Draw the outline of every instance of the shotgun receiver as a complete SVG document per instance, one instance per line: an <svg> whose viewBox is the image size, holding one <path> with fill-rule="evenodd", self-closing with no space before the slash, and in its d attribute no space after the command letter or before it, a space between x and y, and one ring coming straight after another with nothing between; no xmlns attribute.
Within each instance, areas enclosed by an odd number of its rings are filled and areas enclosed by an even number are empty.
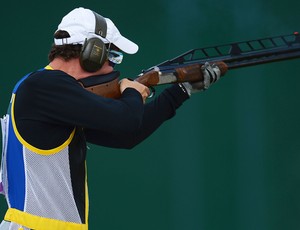
<svg viewBox="0 0 300 230"><path fill-rule="evenodd" d="M134 80L139 82L151 88L158 85L183 82L190 82L203 81L203 75L200 67L207 62L216 64L221 69L221 77L225 74L227 70L244 67L291 59L298 58L300 57L300 36L298 32L294 32L293 34L259 39L214 46L203 48L193 49L173 59L165 61L155 66L143 71ZM92 81L87 78L79 80L83 87L92 92L105 97L116 98L120 97L120 90L118 84L118 75L117 75L111 79L106 79L105 83L100 77L95 77Z"/></svg>

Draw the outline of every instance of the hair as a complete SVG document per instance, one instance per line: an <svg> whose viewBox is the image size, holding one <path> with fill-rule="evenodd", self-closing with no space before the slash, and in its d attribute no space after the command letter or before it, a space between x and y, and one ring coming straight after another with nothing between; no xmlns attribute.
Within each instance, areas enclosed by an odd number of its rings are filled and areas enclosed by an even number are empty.
<svg viewBox="0 0 300 230"><path fill-rule="evenodd" d="M82 46L81 44L71 45L72 44L58 45L52 44L51 48L48 55L48 59L50 62L54 60L54 59L58 57L62 58L66 61L68 61L72 59L80 57ZM59 30L54 34L54 38L58 39L62 38L66 38L70 37L69 33L66 31Z"/></svg>

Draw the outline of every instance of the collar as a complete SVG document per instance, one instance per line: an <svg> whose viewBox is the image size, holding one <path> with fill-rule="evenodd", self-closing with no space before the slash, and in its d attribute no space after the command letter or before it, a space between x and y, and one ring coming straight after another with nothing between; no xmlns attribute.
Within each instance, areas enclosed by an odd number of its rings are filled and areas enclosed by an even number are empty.
<svg viewBox="0 0 300 230"><path fill-rule="evenodd" d="M53 69L50 65L46 65L48 66L44 67L44 69L49 70L53 70Z"/></svg>

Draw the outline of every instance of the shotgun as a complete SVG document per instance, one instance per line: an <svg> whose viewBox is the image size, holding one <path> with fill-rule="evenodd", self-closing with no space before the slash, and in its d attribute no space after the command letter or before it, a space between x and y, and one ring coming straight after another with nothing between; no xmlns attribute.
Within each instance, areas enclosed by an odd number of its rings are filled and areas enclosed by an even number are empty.
<svg viewBox="0 0 300 230"><path fill-rule="evenodd" d="M217 65L221 71L221 76L224 76L227 70L273 62L299 58L300 56L300 36L298 32L294 32L293 34L270 37L246 41L195 49L193 49L174 58L161 63L141 72L134 80L139 82L152 89L152 95L155 91L153 87L164 84L187 82L203 81L203 76L201 68L206 62ZM119 72L109 77L101 77L97 76L85 78L79 81L84 88L98 95L111 98L119 98L121 94L119 87Z"/></svg>

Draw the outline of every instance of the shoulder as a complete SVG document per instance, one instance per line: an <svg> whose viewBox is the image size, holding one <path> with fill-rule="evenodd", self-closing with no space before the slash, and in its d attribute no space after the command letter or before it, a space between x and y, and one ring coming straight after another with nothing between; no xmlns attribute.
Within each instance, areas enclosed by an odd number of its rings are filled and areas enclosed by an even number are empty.
<svg viewBox="0 0 300 230"><path fill-rule="evenodd" d="M27 78L23 80L19 87L18 91L29 90L32 92L43 89L54 89L58 90L62 87L71 87L72 85L75 87L80 87L80 86L76 80L76 79L69 75L64 72L56 70L41 70L30 73Z"/></svg>
<svg viewBox="0 0 300 230"><path fill-rule="evenodd" d="M39 82L43 83L44 82L63 81L72 82L76 82L76 79L64 72L59 70L39 70L41 71L36 71L31 73L27 78L26 81L29 82L35 82L39 83Z"/></svg>

